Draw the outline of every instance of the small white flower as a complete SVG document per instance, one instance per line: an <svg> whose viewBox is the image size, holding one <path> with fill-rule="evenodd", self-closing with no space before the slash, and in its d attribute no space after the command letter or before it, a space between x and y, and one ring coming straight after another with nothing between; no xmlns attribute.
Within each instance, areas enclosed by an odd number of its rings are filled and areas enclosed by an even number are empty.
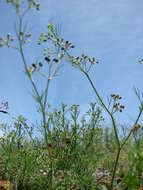
<svg viewBox="0 0 143 190"><path fill-rule="evenodd" d="M47 175L47 173L45 172L43 172L43 175Z"/></svg>

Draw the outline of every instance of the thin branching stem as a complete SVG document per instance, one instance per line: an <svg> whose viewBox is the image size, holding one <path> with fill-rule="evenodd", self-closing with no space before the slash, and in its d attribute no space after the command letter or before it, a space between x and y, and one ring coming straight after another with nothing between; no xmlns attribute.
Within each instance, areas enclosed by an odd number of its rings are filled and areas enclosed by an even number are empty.
<svg viewBox="0 0 143 190"><path fill-rule="evenodd" d="M91 79L88 73L83 70L81 70L85 75L86 76L94 91L99 100L103 107L109 115L111 118L114 130L116 138L116 139L118 146L119 147L120 147L120 143L117 131L117 129L114 117L113 116L109 110L106 106L99 94L97 90L96 89L96 88Z"/></svg>
<svg viewBox="0 0 143 190"><path fill-rule="evenodd" d="M112 175L111 182L110 190L112 190L113 189L114 181L117 169L119 159L121 150L120 146L117 151L117 153L114 166Z"/></svg>
<svg viewBox="0 0 143 190"><path fill-rule="evenodd" d="M127 136L124 141L121 145L121 150L126 143L132 134L133 134L134 130L133 131L134 128L137 124L142 114L143 110L142 106L139 110L139 113L135 122L132 128Z"/></svg>
<svg viewBox="0 0 143 190"><path fill-rule="evenodd" d="M47 137L46 122L46 118L45 107L44 107L40 98L40 95L36 86L30 75L27 71L28 71L28 66L27 68L26 60L24 55L23 46L23 42L22 42L23 40L21 36L22 33L23 35L22 30L22 26L23 18L22 16L18 14L19 24L18 42L19 44L19 52L21 56L24 66L25 72L26 72L30 82L31 82L34 92L36 96L39 100L39 102L42 114L43 122L45 141L47 145L48 142Z"/></svg>

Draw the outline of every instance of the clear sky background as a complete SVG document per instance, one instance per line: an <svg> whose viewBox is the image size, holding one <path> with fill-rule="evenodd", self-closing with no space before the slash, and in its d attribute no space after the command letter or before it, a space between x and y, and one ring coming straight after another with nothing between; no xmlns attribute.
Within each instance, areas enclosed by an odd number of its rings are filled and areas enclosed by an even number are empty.
<svg viewBox="0 0 143 190"><path fill-rule="evenodd" d="M33 11L27 18L32 28L33 35L32 46L28 46L25 51L27 58L27 60L30 64L36 58L40 56L41 52L36 45L35 47L38 36L40 32L45 31L49 21L53 22L61 25L61 33L64 38L70 40L76 45L75 54L77 55L83 53L96 57L100 61L99 65L95 67L92 77L102 97L105 98L112 93L119 93L123 98L123 102L126 107L124 113L120 114L120 121L131 123L137 113L137 104L138 102L133 91L133 85L143 91L143 87L142 83L143 79L143 66L138 63L138 61L143 55L143 0L137 0L74 0L40 0L41 8L40 12ZM23 71L23 66L16 51L5 48L0 48L0 100L7 100L9 103L9 112L14 116L21 114L34 122L38 117L33 99L31 95L30 85ZM81 105L81 111L84 112L88 109L88 104L96 99L86 79L76 70L71 67L68 63L64 63L64 67L61 72L60 76L53 81L50 87L49 101L53 107L59 107L63 101L69 105L76 103ZM4 0L0 0L0 36L4 36L8 32L14 34L14 22L16 18L12 7L6 4ZM9 117L0 115L0 121L7 121ZM39 80L39 86L42 85Z"/></svg>

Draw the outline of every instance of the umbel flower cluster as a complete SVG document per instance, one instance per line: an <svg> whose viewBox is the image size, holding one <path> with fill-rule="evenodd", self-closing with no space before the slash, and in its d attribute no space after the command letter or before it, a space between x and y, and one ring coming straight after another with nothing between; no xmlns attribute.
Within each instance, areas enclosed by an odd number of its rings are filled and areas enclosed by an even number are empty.
<svg viewBox="0 0 143 190"><path fill-rule="evenodd" d="M15 190L26 190L30 189L37 190L46 189L53 190L57 189L68 190L74 190L94 189L98 190L129 189L141 189L143 182L143 167L142 163L143 157L142 149L143 145L142 141L143 137L142 133L138 133L138 129L142 129L142 124L139 123L143 110L143 94L136 93L140 103L139 112L135 121L128 131L123 125L123 134L119 127L116 118L116 112L123 112L125 106L121 103L122 97L117 94L111 94L109 98L109 106L101 96L90 74L91 68L99 63L97 59L86 54L76 55L72 55L75 50L75 45L70 41L59 36L57 31L53 24L49 22L46 33L42 32L38 40L37 44L42 50L41 56L29 63L25 53L25 45L30 42L32 34L28 32L28 27L25 22L25 15L33 8L39 11L41 5L34 0L7 0L7 3L12 5L17 15L18 22L16 24L15 29L16 33L15 37L9 33L4 37L0 37L0 47L6 46L17 50L21 58L25 73L31 85L33 96L37 106L37 110L40 115L40 119L36 124L32 124L21 115L17 118L13 117L14 121L12 126L4 125L0 125L4 135L0 140L0 179L6 179L11 181ZM69 63L74 67L78 69L88 81L96 98L96 102L90 104L90 108L80 119L79 105L75 104L70 107L68 107L63 103L61 109L52 110L48 101L49 89L52 79L58 75L64 60ZM111 127L104 127L105 118L102 115L102 109L106 112L110 119L111 123ZM0 104L0 112L7 113L8 105L7 101ZM40 81L42 85L39 88L39 74L40 76Z"/></svg>
<svg viewBox="0 0 143 190"><path fill-rule="evenodd" d="M9 32L6 36L6 37L4 40L1 36L0 39L0 47L4 46L5 44L9 49L11 47L10 43L14 41L14 40L11 34Z"/></svg>
<svg viewBox="0 0 143 190"><path fill-rule="evenodd" d="M115 94L111 94L111 98L113 101L113 110L112 111L113 113L118 112L116 111L122 112L125 107L125 106L120 103L119 100L123 99L122 98L121 96Z"/></svg>
<svg viewBox="0 0 143 190"><path fill-rule="evenodd" d="M40 9L40 4L36 2L38 1L32 0L7 0L7 3L11 4L15 7L18 12L20 7L20 6L26 2L28 3L28 8L34 8L39 11Z"/></svg>
<svg viewBox="0 0 143 190"><path fill-rule="evenodd" d="M74 56L69 53L71 49L75 48L75 45L74 45L70 42L67 40L62 39L64 38L60 38L56 32L52 23L49 23L48 26L48 32L46 34L42 33L41 34L39 38L38 45L41 45L42 43L49 42L53 44L56 49L57 47L58 51L58 57L52 61L57 62L61 59L63 58L67 59L65 60L71 62L74 67L78 67L81 71L85 72L89 72L92 67L94 64L98 64L99 62L95 57L91 57L87 55L83 54L80 56ZM48 63L49 62L51 61L50 56L51 55L49 55L45 57L45 59ZM45 54L46 56L46 53Z"/></svg>
<svg viewBox="0 0 143 190"><path fill-rule="evenodd" d="M2 101L0 104L0 112L6 114L9 112L7 111L8 109L8 102L6 101Z"/></svg>

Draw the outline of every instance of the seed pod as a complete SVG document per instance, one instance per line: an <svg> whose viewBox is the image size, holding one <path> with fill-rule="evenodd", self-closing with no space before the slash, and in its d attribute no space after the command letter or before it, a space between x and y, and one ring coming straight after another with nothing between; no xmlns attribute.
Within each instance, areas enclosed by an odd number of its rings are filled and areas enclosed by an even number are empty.
<svg viewBox="0 0 143 190"><path fill-rule="evenodd" d="M33 62L32 67L36 69L37 68L36 63L35 65Z"/></svg>
<svg viewBox="0 0 143 190"><path fill-rule="evenodd" d="M120 105L120 108L123 109L126 107L124 105Z"/></svg>
<svg viewBox="0 0 143 190"><path fill-rule="evenodd" d="M59 61L59 60L55 58L52 60L56 63L60 62Z"/></svg>
<svg viewBox="0 0 143 190"><path fill-rule="evenodd" d="M40 62L39 61L39 66L42 67L44 65Z"/></svg>
<svg viewBox="0 0 143 190"><path fill-rule="evenodd" d="M69 46L72 48L75 48L75 46L73 45Z"/></svg>
<svg viewBox="0 0 143 190"><path fill-rule="evenodd" d="M115 105L114 103L113 108L118 109L118 105L116 103Z"/></svg>
<svg viewBox="0 0 143 190"><path fill-rule="evenodd" d="M50 62L50 58L49 57L45 57L45 60L48 62Z"/></svg>
<svg viewBox="0 0 143 190"><path fill-rule="evenodd" d="M40 4L36 4L36 10L39 11L40 9Z"/></svg>

